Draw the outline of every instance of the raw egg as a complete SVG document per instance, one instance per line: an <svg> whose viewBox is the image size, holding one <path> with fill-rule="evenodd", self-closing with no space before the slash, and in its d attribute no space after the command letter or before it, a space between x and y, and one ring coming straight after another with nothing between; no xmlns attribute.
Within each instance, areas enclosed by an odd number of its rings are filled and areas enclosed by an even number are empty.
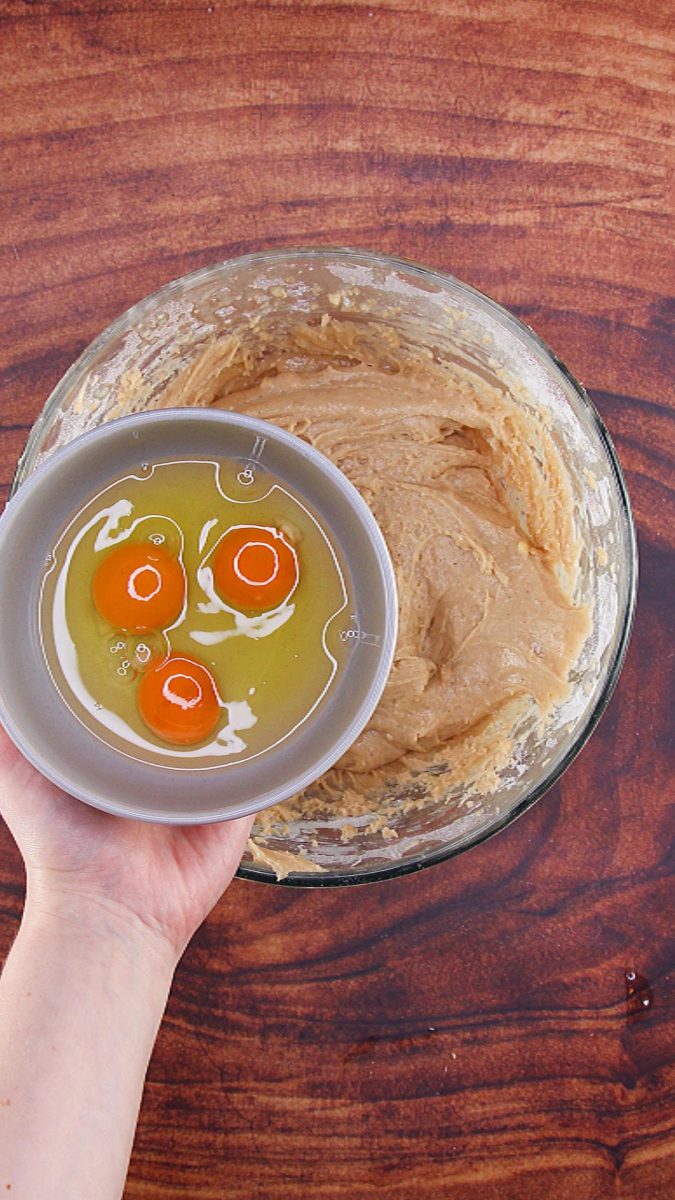
<svg viewBox="0 0 675 1200"><path fill-rule="evenodd" d="M102 617L116 627L137 633L153 629L165 629L177 619L183 609L186 587L183 565L163 547L150 542L124 544L112 550L97 567L92 580L92 595L95 606Z"/></svg>
<svg viewBox="0 0 675 1200"><path fill-rule="evenodd" d="M214 677L205 665L195 658L173 654L163 660L156 660L141 678L137 690L137 706L143 721L159 737L174 744L187 745L203 741L214 731L220 718L221 708Z"/></svg>
<svg viewBox="0 0 675 1200"><path fill-rule="evenodd" d="M262 612L277 608L292 592L299 578L298 560L295 550L279 529L257 526L237 526L228 531L217 546L213 562L213 572L215 587L222 598L233 607L254 612Z"/></svg>

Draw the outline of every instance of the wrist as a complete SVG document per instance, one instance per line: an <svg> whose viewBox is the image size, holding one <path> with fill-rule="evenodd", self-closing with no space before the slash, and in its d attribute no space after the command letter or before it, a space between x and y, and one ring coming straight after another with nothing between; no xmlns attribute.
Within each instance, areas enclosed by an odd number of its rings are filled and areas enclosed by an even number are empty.
<svg viewBox="0 0 675 1200"><path fill-rule="evenodd" d="M162 931L153 928L130 909L113 898L89 892L70 884L54 883L35 871L28 874L25 909L22 924L34 932L43 933L55 941L77 942L83 946L88 946L91 953L101 957L120 956L134 964L142 973L170 984L180 954Z"/></svg>

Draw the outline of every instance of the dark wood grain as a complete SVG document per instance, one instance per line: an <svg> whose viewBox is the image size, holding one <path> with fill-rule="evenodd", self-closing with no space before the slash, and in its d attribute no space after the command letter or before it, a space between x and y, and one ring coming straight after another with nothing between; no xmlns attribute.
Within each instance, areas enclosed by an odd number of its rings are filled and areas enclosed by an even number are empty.
<svg viewBox="0 0 675 1200"><path fill-rule="evenodd" d="M341 892L298 892L237 881L195 938L179 970L151 1067L126 1194L127 1200L298 1200L443 1200L607 1200L611 1197L669 1200L675 1195L675 1024L672 836L673 570L672 221L673 5L626 0L391 0L383 3L190 3L179 0L0 0L0 499L5 496L27 429L70 361L113 315L175 275L232 254L270 245L340 243L395 252L451 271L514 309L548 341L589 388L612 432L627 474L640 535L642 582L635 632L620 686L592 741L552 793L498 839L419 876ZM0 832L0 940L4 954L17 926L23 891L20 861L5 829Z"/></svg>

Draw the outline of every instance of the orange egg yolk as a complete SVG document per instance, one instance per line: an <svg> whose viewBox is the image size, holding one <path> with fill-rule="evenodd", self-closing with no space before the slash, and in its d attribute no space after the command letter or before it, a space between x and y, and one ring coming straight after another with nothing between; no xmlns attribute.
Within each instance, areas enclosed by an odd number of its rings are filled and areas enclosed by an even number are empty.
<svg viewBox="0 0 675 1200"><path fill-rule="evenodd" d="M186 745L203 741L214 731L220 718L221 710L215 681L209 669L197 659L172 653L166 660L156 660L141 677L137 690L137 703L140 714L145 723L158 737L175 744Z"/></svg>
<svg viewBox="0 0 675 1200"><path fill-rule="evenodd" d="M112 550L97 567L92 582L92 595L95 606L102 617L111 624L125 630L138 633L153 629L164 629L173 623L182 611L186 589L185 577L181 563L165 549L150 542L126 543Z"/></svg>
<svg viewBox="0 0 675 1200"><path fill-rule="evenodd" d="M230 529L218 543L213 562L213 572L215 587L222 598L233 607L254 612L262 612L277 608L289 595L298 581L299 571L296 552L280 530L254 526L243 526Z"/></svg>

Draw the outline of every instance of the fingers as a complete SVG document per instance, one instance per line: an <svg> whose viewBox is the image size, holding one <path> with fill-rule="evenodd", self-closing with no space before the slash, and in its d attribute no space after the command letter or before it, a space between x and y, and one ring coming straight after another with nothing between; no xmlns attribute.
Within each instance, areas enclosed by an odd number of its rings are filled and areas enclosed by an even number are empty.
<svg viewBox="0 0 675 1200"><path fill-rule="evenodd" d="M0 809L6 816L13 811L18 799L35 775L35 771L11 740L5 730L0 727Z"/></svg>
<svg viewBox="0 0 675 1200"><path fill-rule="evenodd" d="M19 752L2 725L0 725L0 773L2 773Z"/></svg>
<svg viewBox="0 0 675 1200"><path fill-rule="evenodd" d="M184 827L182 831L197 852L207 857L212 873L212 878L216 881L219 895L228 886L241 861L255 817L249 816L200 826Z"/></svg>
<svg viewBox="0 0 675 1200"><path fill-rule="evenodd" d="M221 838L225 848L226 862L232 874L237 870L246 846L254 820L254 816L248 816L221 823L219 827Z"/></svg>

